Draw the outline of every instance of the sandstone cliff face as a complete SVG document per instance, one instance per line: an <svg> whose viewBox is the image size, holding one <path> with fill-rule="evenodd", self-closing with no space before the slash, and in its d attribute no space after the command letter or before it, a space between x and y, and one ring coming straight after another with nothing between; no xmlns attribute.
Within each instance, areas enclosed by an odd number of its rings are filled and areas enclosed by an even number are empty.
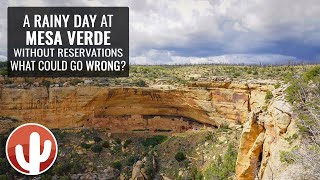
<svg viewBox="0 0 320 180"><path fill-rule="evenodd" d="M292 115L293 114L291 105L285 100L283 90L286 88L281 88L272 92L276 97L268 104L267 110L257 110L249 114L248 120L244 125L238 155L236 170L237 179L253 179L257 177L260 179L279 179L282 173L286 172L286 167L280 161L280 157L281 151L287 151L294 147L298 142L289 142L287 139L293 136L297 131Z"/></svg>
<svg viewBox="0 0 320 180"><path fill-rule="evenodd" d="M272 89L274 86L263 84L254 84L230 82L203 82L191 84L183 89L164 90L149 88L127 87L108 87L86 86L52 87L47 89L46 87L35 87L28 89L7 88L3 87L0 88L0 116L18 119L21 123L28 122L37 122L45 125L51 128L84 127L106 127L112 130L119 130L154 129L160 125L159 129L173 128L170 130L177 131L192 128L196 125L189 122L197 122L210 125L221 126L224 124L243 124L246 120L248 114L252 109L263 106L263 101L266 91ZM174 120L174 124L169 122Z"/></svg>
<svg viewBox="0 0 320 180"><path fill-rule="evenodd" d="M242 133L241 140L238 152L238 157L236 165L237 179L254 179L255 175L255 173L258 167L259 157L262 151L262 148L264 140L265 130L264 128L258 121L259 116L262 110L258 110L258 111L250 113L248 120L244 125L244 127Z"/></svg>
<svg viewBox="0 0 320 180"><path fill-rule="evenodd" d="M76 86L62 87L35 87L28 89L21 89L0 87L0 117L6 117L16 120L20 123L31 122L36 122L51 128L86 127L98 127L107 128L114 132L141 130L168 130L172 132L179 132L198 127L204 124L217 126L243 124L243 129L236 168L236 179L253 179L257 176L264 180L286 171L281 165L280 158L280 151L290 149L294 144L289 144L285 139L291 136L295 131L291 107L284 99L283 92L278 90L273 92L276 97L270 102L266 110L262 110L265 105L265 96L266 92L273 89L273 85L255 83L223 82L199 82L189 84L186 88L165 90L153 88L119 87Z"/></svg>

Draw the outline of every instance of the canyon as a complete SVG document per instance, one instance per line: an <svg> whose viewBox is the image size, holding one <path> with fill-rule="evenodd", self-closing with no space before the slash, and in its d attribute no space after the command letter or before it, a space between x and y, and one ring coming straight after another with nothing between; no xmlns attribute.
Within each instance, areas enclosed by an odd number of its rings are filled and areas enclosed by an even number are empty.
<svg viewBox="0 0 320 180"><path fill-rule="evenodd" d="M229 82L201 82L190 84L187 88L181 89L164 90L152 88L128 87L108 87L86 86L50 87L35 87L28 89L4 88L0 88L0 106L1 110L0 115L15 118L27 122L36 122L41 123L51 128L89 127L101 122L108 121L109 118L115 119L120 118L122 123L126 121L137 124L130 124L131 128L136 128L140 129L144 128L147 123L148 119L159 118L156 120L165 123L172 118L179 117L194 122L216 126L220 126L232 124L241 124L246 121L248 114L251 110L264 105L264 99L266 91L272 89L273 85L249 84L244 84Z"/></svg>
<svg viewBox="0 0 320 180"><path fill-rule="evenodd" d="M105 128L113 132L125 132L132 131L178 133L207 126L211 126L215 128L227 127L231 129L237 129L242 128L242 133L239 144L238 157L236 167L236 179L253 179L257 177L268 180L270 176L279 175L285 171L285 167L281 167L279 155L281 150L290 148L295 144L288 144L285 139L291 136L296 131L292 115L292 108L285 100L283 94L285 87L274 89L275 83L268 81L221 81L217 80L205 82L192 82L181 88L137 87L104 87L85 85L76 86L48 87L13 88L0 86L0 117L10 119L2 122L2 127L10 128L7 121L15 122L11 126L28 122L40 123L50 128L77 128L82 127ZM274 96L268 103L265 99L266 93L272 91Z"/></svg>

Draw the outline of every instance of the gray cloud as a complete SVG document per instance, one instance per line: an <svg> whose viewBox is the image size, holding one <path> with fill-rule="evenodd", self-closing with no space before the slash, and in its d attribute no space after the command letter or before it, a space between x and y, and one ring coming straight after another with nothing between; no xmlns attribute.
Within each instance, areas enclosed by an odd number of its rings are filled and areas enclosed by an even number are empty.
<svg viewBox="0 0 320 180"><path fill-rule="evenodd" d="M3 55L0 55L0 62L3 61L7 61L7 57Z"/></svg>
<svg viewBox="0 0 320 180"><path fill-rule="evenodd" d="M266 58L286 61L287 58L312 59L319 60L320 42L320 4L319 0L306 0L302 1L294 0L270 0L266 1L246 0L188 0L190 1L182 0L173 1L167 0L160 1L144 0L110 0L106 1L102 0L29 0L24 1L12 0L7 1L1 1L0 34L1 41L0 46L0 50L5 50L6 43L6 11L4 8L8 6L129 6L130 10L130 54L132 62L138 61L148 63L168 63L179 60L183 63L189 59L207 59L202 61L207 61L212 60L212 57L222 57L232 59L228 62L238 63L240 60L251 62L253 57L269 62ZM160 54L158 57L154 54Z"/></svg>
<svg viewBox="0 0 320 180"><path fill-rule="evenodd" d="M189 56L190 57L174 55L174 53L169 51L163 52L165 51L152 50L148 50L150 51L145 52L140 56L136 56L131 58L131 63L134 64L184 64L182 63L189 64L209 64L213 63L220 64L239 64L243 63L248 64L274 64L285 63L289 61L297 61L297 57L274 54L232 54L216 56L201 57L197 57Z"/></svg>
<svg viewBox="0 0 320 180"><path fill-rule="evenodd" d="M6 16L7 18L7 12L6 10L8 6L8 1L4 0L2 1L0 1L0 51L6 51L7 34L7 21Z"/></svg>

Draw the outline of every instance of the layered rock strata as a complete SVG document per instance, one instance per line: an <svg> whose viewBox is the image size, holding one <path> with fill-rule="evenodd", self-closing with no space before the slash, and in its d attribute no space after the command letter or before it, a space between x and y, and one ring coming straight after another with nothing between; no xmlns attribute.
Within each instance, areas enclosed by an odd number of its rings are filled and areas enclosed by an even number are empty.
<svg viewBox="0 0 320 180"><path fill-rule="evenodd" d="M126 87L108 87L86 86L53 87L49 88L43 87L36 87L25 89L0 87L0 116L13 118L23 122L35 122L43 124L50 128L89 127L105 127L115 131L145 129L156 129L159 125L158 129L162 129L173 128L169 130L177 131L192 128L200 123L217 126L221 126L227 124L241 124L245 122L249 112L257 107L263 106L265 93L274 87L272 85L262 84L255 84L231 82L203 82L199 83L193 83L184 88L180 89L165 90L150 88Z"/></svg>
<svg viewBox="0 0 320 180"><path fill-rule="evenodd" d="M295 145L287 141L296 131L290 104L285 101L283 89L272 91L275 97L266 105L265 98L266 92L274 89L272 84L251 83L243 82L225 82L215 81L213 82L199 82L191 83L186 87L178 89L141 88L137 87L108 87L86 86L53 87L49 88L43 87L35 87L27 89L12 88L0 86L0 124L6 124L0 127L8 127L9 121L17 123L36 122L51 128L92 127L108 128L112 131L151 131L180 132L205 125L221 126L238 124L244 126L240 142L239 151L236 167L236 179L253 179L257 176L261 179L269 179L278 175L285 171L285 167L281 166L280 157L281 151L290 149Z"/></svg>

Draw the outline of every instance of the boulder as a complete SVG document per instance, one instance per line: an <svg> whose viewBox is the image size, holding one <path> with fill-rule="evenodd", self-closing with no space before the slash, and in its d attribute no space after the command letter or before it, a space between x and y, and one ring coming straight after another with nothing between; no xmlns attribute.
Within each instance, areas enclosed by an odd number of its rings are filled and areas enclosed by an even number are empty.
<svg viewBox="0 0 320 180"><path fill-rule="evenodd" d="M131 180L146 180L147 178L143 172L142 173L142 168L143 162L140 160L138 161L133 165L132 176L130 179Z"/></svg>

